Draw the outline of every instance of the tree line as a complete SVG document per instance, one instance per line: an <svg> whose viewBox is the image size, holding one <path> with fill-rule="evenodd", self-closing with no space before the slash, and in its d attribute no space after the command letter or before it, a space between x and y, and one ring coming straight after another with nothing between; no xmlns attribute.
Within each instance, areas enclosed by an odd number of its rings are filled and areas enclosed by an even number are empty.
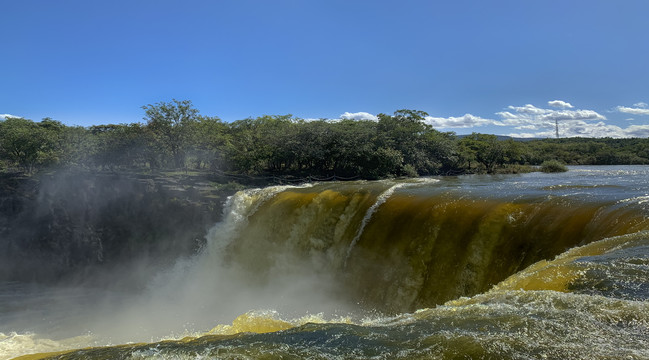
<svg viewBox="0 0 649 360"><path fill-rule="evenodd" d="M513 172L551 160L557 160L566 164L649 164L649 139L575 138L518 141L493 135L475 133L465 136L458 136L451 132L441 132L424 123L427 112L406 109L398 110L391 115L379 114L377 120L324 120L309 121L288 115L268 115L225 123L217 117L204 116L187 100L144 105L144 123L97 125L88 127L68 126L48 117L38 122L27 119L10 117L0 122L0 169L22 171L29 174L56 166L80 167L92 170L196 170L255 176L269 175L303 177L307 176L375 179L396 176L411 176L480 173Z"/></svg>

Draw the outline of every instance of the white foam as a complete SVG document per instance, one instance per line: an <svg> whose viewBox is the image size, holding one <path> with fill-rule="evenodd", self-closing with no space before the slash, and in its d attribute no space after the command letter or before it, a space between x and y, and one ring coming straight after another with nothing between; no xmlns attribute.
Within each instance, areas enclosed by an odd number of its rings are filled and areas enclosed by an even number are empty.
<svg viewBox="0 0 649 360"><path fill-rule="evenodd" d="M39 353L55 352L84 347L92 346L93 338L89 335L70 338L59 340L54 340L45 338L41 338L37 335L33 333L27 333L21 334L14 332L6 334L0 332L0 360L8 360L23 355Z"/></svg>

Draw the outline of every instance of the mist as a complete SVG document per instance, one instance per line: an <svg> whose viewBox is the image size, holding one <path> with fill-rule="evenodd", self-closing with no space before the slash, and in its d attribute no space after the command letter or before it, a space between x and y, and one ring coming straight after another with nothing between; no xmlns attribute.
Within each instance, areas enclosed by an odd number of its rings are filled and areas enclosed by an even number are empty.
<svg viewBox="0 0 649 360"><path fill-rule="evenodd" d="M105 280L120 280L112 275L105 279L104 275L122 271L130 272L129 281L149 268L151 272L142 277L143 282L160 268L169 266L180 256L193 255L203 243L205 231L218 220L222 200L208 198L181 188L177 191L173 187L175 179L162 176L107 172L93 174L83 171L60 171L31 178L16 178L0 195L2 205L0 217L0 281L15 281L51 284L58 283L100 285ZM126 282L126 286L140 285Z"/></svg>
<svg viewBox="0 0 649 360"><path fill-rule="evenodd" d="M36 204L30 205L35 219L50 217L62 210L67 213L58 215L75 223L70 230L82 229L82 235L76 234L67 240L76 241L77 247L89 247L92 261L77 267L71 262L42 263L52 271L68 272L68 276L43 277L37 270L34 274L47 282L17 282L8 296L16 296L16 307L2 311L3 326L0 332L21 331L37 334L39 338L52 340L61 343L79 340L85 347L201 335L220 325L230 324L239 316L253 310L278 314L282 320L289 321L308 315L317 315L326 318L345 316L358 311L358 306L350 300L332 268L321 258L281 250L264 254L263 250L275 246L260 233L254 235L249 228L244 236L255 237L245 244L255 243L258 248L243 252L231 252L232 243L239 241L250 217L264 201L283 188L269 188L265 193L261 189L235 194L224 206L221 217L208 231L198 228L205 234L193 251L187 251L187 245L173 244L182 240L170 238L156 240L172 244L161 247L136 248L138 254L122 253L117 257L112 246L106 244L106 231L100 231L106 226L98 218L109 209L135 214L133 199L149 202L151 186L151 182L111 182L111 196L107 196L95 181L77 178L71 184L69 174L44 184ZM35 244L41 235L38 230L22 233ZM139 216L146 221L123 225L151 228L150 219ZM263 266L255 266L255 257L268 255ZM128 247L138 239L120 239L121 246ZM63 194L71 190L71 186L76 189L79 200ZM36 256L42 261L49 254L42 249ZM64 208L57 208L61 199L67 197ZM141 236L142 232L124 233L129 236ZM66 256L71 260L74 253L71 249ZM180 229L171 234L181 238ZM113 214L124 221L129 219ZM109 224L121 227L112 220ZM79 182L87 182L81 189Z"/></svg>

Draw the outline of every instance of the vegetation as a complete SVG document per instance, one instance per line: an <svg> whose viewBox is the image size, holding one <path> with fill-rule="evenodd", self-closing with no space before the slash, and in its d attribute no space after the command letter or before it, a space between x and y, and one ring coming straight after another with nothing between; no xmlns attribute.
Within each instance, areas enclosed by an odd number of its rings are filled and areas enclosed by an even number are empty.
<svg viewBox="0 0 649 360"><path fill-rule="evenodd" d="M568 171L567 167L565 165L558 161L554 160L547 160L549 161L544 161L541 165L540 170L543 172L549 173L564 172Z"/></svg>
<svg viewBox="0 0 649 360"><path fill-rule="evenodd" d="M264 177L336 179L364 178L371 179L400 176L437 175L526 171L551 160L568 165L603 164L649 164L649 139L593 139L579 138L520 141L475 133L468 136L458 136L450 132L441 132L424 123L426 112L406 109L398 110L392 115L378 114L378 121L362 120L308 121L288 115L270 115L226 123L215 117L202 116L189 100L143 105L145 123L96 125L87 128L67 126L48 117L39 122L20 118L9 118L0 122L0 169L20 170L28 174L57 165L95 170L182 171L198 170L236 177Z"/></svg>

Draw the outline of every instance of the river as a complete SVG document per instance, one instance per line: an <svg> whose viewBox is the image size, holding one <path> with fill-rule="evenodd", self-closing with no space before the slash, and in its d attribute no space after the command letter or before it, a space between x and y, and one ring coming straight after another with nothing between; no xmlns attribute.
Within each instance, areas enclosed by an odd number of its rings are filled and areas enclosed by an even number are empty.
<svg viewBox="0 0 649 360"><path fill-rule="evenodd" d="M459 358L509 359L649 359L649 166L583 166L559 174L477 175L420 179L321 183L245 190L228 199L222 221L209 230L206 246L195 256L178 259L175 266L155 276L143 290L109 285L127 282L131 273L106 274L107 283L74 287L17 283L0 283L0 359L20 357L26 359L261 359L436 359Z"/></svg>

